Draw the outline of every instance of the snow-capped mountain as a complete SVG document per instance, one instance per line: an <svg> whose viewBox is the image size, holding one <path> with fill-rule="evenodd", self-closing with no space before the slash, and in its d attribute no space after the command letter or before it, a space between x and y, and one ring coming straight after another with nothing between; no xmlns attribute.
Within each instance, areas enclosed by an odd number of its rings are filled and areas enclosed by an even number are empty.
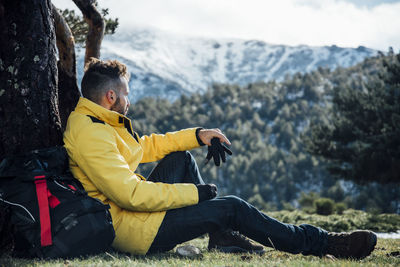
<svg viewBox="0 0 400 267"><path fill-rule="evenodd" d="M156 30L142 29L134 29L119 32L111 36L106 36L102 44L101 59L118 59L127 65L131 73L130 87L131 91L131 101L135 102L143 97L148 96L167 98L173 100L183 94L189 94L195 92L203 92L213 83L226 83L243 85L257 81L282 80L285 76L299 72L309 72L321 67L327 67L333 69L339 66L348 67L361 62L364 58L376 55L377 51L363 47L353 48L342 48L335 46L313 47L304 45L296 46L274 45L255 40L225 39L210 39L182 36ZM79 81L83 73L83 50L78 53L78 73Z"/></svg>

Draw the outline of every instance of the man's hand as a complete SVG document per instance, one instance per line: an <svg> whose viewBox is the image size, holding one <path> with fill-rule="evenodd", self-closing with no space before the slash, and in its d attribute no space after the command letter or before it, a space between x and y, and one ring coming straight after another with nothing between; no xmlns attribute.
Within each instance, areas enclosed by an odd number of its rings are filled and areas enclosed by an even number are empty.
<svg viewBox="0 0 400 267"><path fill-rule="evenodd" d="M220 165L220 157L222 160L222 162L226 162L226 157L225 153L232 155L232 154L231 150L221 143L220 142L218 138L214 137L211 141L211 146L208 146L208 151L205 164L207 164L212 157L214 160L215 165L218 166Z"/></svg>
<svg viewBox="0 0 400 267"><path fill-rule="evenodd" d="M201 141L205 144L209 146L211 146L211 139L215 138L214 137L218 138L221 143L226 143L227 145L231 145L230 141L228 139L220 130L220 129L215 128L217 129L201 129L198 134L199 137Z"/></svg>
<svg viewBox="0 0 400 267"><path fill-rule="evenodd" d="M200 202L214 198L217 196L217 188L215 184L200 184L196 185L197 189L198 189L199 201Z"/></svg>

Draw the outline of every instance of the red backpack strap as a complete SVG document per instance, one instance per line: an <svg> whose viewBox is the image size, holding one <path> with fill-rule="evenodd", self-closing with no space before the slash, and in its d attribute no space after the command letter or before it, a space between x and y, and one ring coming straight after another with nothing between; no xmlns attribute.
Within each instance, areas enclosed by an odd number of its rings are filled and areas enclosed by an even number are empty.
<svg viewBox="0 0 400 267"><path fill-rule="evenodd" d="M52 193L48 190L47 189L47 194L49 205L50 207L54 209L56 207L61 203L57 197L51 194Z"/></svg>
<svg viewBox="0 0 400 267"><path fill-rule="evenodd" d="M52 245L51 227L49 207L48 197L47 190L47 185L46 180L44 175L40 176L35 176L35 181L37 197L38 201L40 218L41 238L41 246L47 246Z"/></svg>

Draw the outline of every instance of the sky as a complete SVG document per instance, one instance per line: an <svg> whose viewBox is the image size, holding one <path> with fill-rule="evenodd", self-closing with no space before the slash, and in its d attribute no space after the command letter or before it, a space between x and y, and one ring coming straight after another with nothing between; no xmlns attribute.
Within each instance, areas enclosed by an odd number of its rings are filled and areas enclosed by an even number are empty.
<svg viewBox="0 0 400 267"><path fill-rule="evenodd" d="M400 0L252 0L98 0L100 8L109 8L110 18L118 17L120 22L119 30L123 32L134 27L150 27L173 33L200 37L254 39L261 40L272 44L321 46L326 45L335 45L343 47L354 47L363 46L387 52L389 47L393 47L396 52L400 52ZM55 6L62 8L76 9L72 0L52 0Z"/></svg>

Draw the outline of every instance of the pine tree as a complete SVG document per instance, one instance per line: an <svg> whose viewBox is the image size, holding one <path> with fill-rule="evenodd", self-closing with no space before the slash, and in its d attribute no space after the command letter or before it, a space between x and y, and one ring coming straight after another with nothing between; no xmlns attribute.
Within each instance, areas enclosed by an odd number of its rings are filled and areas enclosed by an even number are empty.
<svg viewBox="0 0 400 267"><path fill-rule="evenodd" d="M382 68L377 79L372 76L367 77L367 82L359 89L348 86L338 87L333 90L333 105L329 123L321 123L311 126L311 136L306 141L308 149L311 153L322 156L330 161L329 172L338 177L353 180L359 183L375 181L379 183L400 182L400 54L394 55L391 50L388 55L383 61Z"/></svg>

